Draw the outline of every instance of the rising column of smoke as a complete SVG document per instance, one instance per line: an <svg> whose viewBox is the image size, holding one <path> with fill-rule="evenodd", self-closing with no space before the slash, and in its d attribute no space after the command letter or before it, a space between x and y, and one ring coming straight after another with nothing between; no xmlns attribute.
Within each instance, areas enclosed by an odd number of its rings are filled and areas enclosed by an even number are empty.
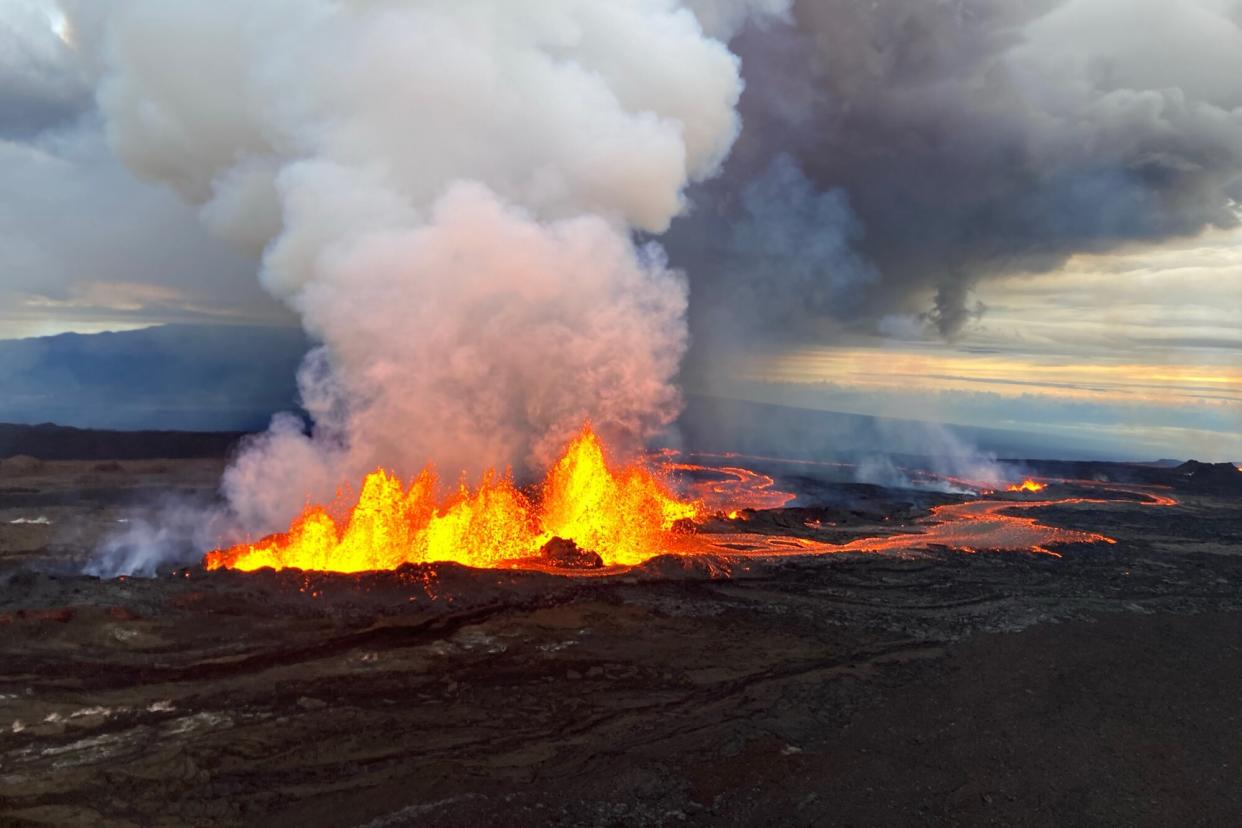
<svg viewBox="0 0 1242 828"><path fill-rule="evenodd" d="M554 3L441 0L115 0L105 5L70 4L78 32L99 31L107 42L91 52L103 68L98 95L115 151L139 175L165 182L196 205L212 231L262 255L261 283L299 313L308 332L324 344L304 364L299 383L316 431L308 438L294 419L281 418L240 456L226 475L225 494L247 530L281 527L311 497L328 497L337 486L380 464L409 474L431 459L448 475L495 465L530 471L544 464L587 417L609 438L632 447L673 420L681 405L673 380L686 345L687 284L655 245L633 246L631 231L660 234L683 207L683 188L714 175L738 134L739 62L679 0L566 0ZM749 13L780 15L785 0L693 0L692 6L723 38Z"/></svg>
<svg viewBox="0 0 1242 828"><path fill-rule="evenodd" d="M686 264L695 283L695 342L708 341L726 317L768 339L909 330L920 320L934 333L953 338L984 310L971 297L971 287L990 276L1052 270L1074 254L1236 226L1242 197L1242 66L1242 13L1236 0L869 0L797 0L788 26L750 27L732 43L745 62L748 85L740 107L746 127L722 178L691 194L699 210L673 228L673 263ZM772 224L807 227L802 239L823 238L826 244L802 244L782 254L799 265L774 268L766 241L739 250L737 229L754 221L746 191L784 176L784 154L821 198L838 195L842 209L807 223L806 197L770 202ZM858 261L824 249L847 238ZM769 297L762 312L752 309L755 295Z"/></svg>

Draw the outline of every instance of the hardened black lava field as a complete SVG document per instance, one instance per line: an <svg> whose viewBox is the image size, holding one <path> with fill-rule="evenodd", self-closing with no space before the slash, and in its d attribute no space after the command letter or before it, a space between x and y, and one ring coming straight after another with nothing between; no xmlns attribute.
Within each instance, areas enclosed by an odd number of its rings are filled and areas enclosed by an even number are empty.
<svg viewBox="0 0 1242 828"><path fill-rule="evenodd" d="M1106 535L1117 542L1059 546L1054 555L939 547L829 554L664 556L606 578L431 564L365 574L206 571L196 565L148 578L101 579L77 574L96 542L156 491L209 499L221 467L213 461L39 462L0 462L0 822L6 825L167 825L750 824L1227 824L1237 817L1242 721L1235 702L1242 665L1242 500L1228 486L1195 484L1191 471L1140 469L1134 479L1177 500L1165 508L1122 497L1030 509L1042 524ZM931 509L972 497L818 481L805 475L780 480L803 494L795 506L746 514L746 533L830 543L924 531ZM1120 476L1123 466L1072 469L1083 481ZM735 531L734 522L716 517L701 528L707 534Z"/></svg>

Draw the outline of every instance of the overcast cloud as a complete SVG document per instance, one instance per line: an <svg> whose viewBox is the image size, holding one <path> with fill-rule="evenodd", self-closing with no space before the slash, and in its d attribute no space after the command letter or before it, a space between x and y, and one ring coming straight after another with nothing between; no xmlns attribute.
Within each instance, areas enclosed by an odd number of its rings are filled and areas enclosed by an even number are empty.
<svg viewBox="0 0 1242 828"><path fill-rule="evenodd" d="M0 337L135 327L171 321L209 321L290 324L291 317L257 286L255 260L210 237L192 209L163 188L139 181L120 163L108 145L95 107L90 62L61 37L73 38L55 4L36 0L0 0L0 231Z"/></svg>

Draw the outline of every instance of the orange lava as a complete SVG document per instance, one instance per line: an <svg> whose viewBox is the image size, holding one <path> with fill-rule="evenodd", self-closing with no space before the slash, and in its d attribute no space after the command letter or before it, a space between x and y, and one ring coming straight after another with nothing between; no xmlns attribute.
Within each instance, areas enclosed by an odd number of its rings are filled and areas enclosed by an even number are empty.
<svg viewBox="0 0 1242 828"><path fill-rule="evenodd" d="M1037 519L1006 514L1015 507L1011 502L979 500L933 508L930 520L936 521L927 531L916 535L896 535L881 539L867 539L848 544L854 551L883 551L898 548L926 548L940 546L963 552L974 552L982 550L1012 550L1060 556L1049 548L1054 545L1085 543L1116 544L1115 540L1102 534L1055 527L1039 523ZM1065 500L1026 504L1020 507L1060 505L1077 502L1094 502L1082 500Z"/></svg>
<svg viewBox="0 0 1242 828"><path fill-rule="evenodd" d="M525 560L537 566L535 558L543 544L555 536L575 541L580 548L597 552L607 566L635 565L677 546L677 521L699 517L703 505L677 499L660 479L638 463L616 468L608 463L602 443L587 425L547 474L535 497L529 497L506 476L490 472L473 492L464 485L453 495L440 497L436 475L427 468L407 486L383 469L368 474L350 515L338 523L323 506L309 506L287 532L206 554L204 564L208 570L223 568L251 571L266 567L343 572L393 569L405 563L453 562L476 567L513 566Z"/></svg>
<svg viewBox="0 0 1242 828"><path fill-rule="evenodd" d="M656 456L657 474L640 464L611 466L601 441L588 426L579 434L532 494L518 488L507 475L487 474L477 490L464 487L442 497L433 471L425 470L407 486L383 469L368 475L349 514L335 519L324 506L309 506L287 532L206 554L205 567L250 571L266 567L341 572L389 570L406 563L455 562L473 567L538 569L574 576L607 576L666 553L709 556L713 559L910 551L943 548L964 552L1003 550L1060 556L1052 547L1069 544L1116 543L1104 534L1054 527L1015 513L1055 505L1113 503L1117 501L1082 498L1051 500L974 500L934 507L928 516L878 536L832 540L836 526L811 520L803 525L814 533L684 531L680 523L714 515L751 522L755 513L785 507L796 495L777 488L774 478L737 465L703 466L685 462L670 450ZM565 571L538 555L542 545L557 536L600 555L605 568ZM1128 494L1144 506L1165 507L1178 503L1160 487L1060 480L1064 484ZM694 500L678 499L662 479L666 473L688 473ZM1028 479L1007 491L1038 494L1048 486Z"/></svg>
<svg viewBox="0 0 1242 828"><path fill-rule="evenodd" d="M1100 543L1115 544L1115 540L1102 534L1055 527L1039 523L1037 519L1006 514L1009 510L1075 503L1102 503L1106 501L1076 499L1057 501L1024 502L980 500L934 507L928 517L918 521L916 530L877 537L860 538L843 543L834 543L801 537L764 535L756 533L724 535L699 535L700 551L727 554L769 557L797 555L847 553L880 553L945 548L966 553L985 551L1020 551L1061 557L1049 547L1058 545Z"/></svg>
<svg viewBox="0 0 1242 828"><path fill-rule="evenodd" d="M787 505L797 497L794 493L777 489L774 477L739 466L707 466L668 460L668 453L662 467L665 471L697 474L705 479L692 483L690 487L698 501L709 511L723 512L731 519L737 519L743 510L756 510L778 509Z"/></svg>

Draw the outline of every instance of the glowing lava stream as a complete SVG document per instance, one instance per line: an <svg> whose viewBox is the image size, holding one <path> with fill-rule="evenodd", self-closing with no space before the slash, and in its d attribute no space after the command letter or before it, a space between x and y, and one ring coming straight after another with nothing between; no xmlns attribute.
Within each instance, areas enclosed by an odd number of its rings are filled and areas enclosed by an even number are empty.
<svg viewBox="0 0 1242 828"><path fill-rule="evenodd" d="M846 553L876 553L942 547L965 553L984 551L1022 551L1060 557L1050 546L1083 543L1115 544L1116 540L1101 534L1040 524L1037 519L1004 514L1008 510L1079 504L1108 505L1119 501L1085 498L1069 498L1058 500L1021 501L1007 500L978 500L933 507L930 515L919 522L928 527L922 531L856 539L842 545L796 537L780 537L753 533L738 535L704 535L698 537L712 546L717 554L738 554L752 556L783 556ZM1100 484L1093 481L1074 481L1079 485L1136 495L1148 499L1139 502L1144 506L1163 507L1178 505L1174 498L1150 491L1154 487Z"/></svg>
<svg viewBox="0 0 1242 828"><path fill-rule="evenodd" d="M1076 500L1025 502L980 500L934 507L926 531L893 535L881 538L865 538L830 547L832 552L877 552L945 547L958 551L971 553L983 550L1026 551L1060 557L1049 546L1082 543L1098 543L1115 544L1115 540L1101 534L1048 526L1033 518L1001 514L1006 510L1098 501Z"/></svg>
<svg viewBox="0 0 1242 828"><path fill-rule="evenodd" d="M712 467L673 461L671 453L665 453L662 468L668 472L691 473L708 477L694 483L691 487L697 498L707 510L727 513L731 517L736 517L741 510L766 510L782 508L797 498L796 494L775 488L776 481L773 477L738 466Z"/></svg>
<svg viewBox="0 0 1242 828"><path fill-rule="evenodd" d="M983 499L934 507L917 530L837 544L808 538L751 533L694 533L683 522L704 518L714 509L736 519L739 509L770 509L784 507L794 495L776 489L774 478L740 467L707 467L673 461L671 453L662 454L665 471L689 472L705 477L693 486L700 500L678 500L661 478L637 463L615 469L607 462L602 444L586 426L547 475L534 499L505 478L489 473L476 491L462 486L453 496L439 498L434 474L426 469L407 487L382 469L368 475L351 513L336 520L324 507L310 505L286 532L206 554L206 569L227 568L248 571L264 568L348 572L394 569L405 563L457 562L472 567L537 569L575 575L611 574L663 554L762 557L948 548L964 552L987 550L1023 551L1059 556L1050 546L1116 542L1102 534L1055 527L1005 512L1068 504L1106 504L1114 501L1081 498L1037 501ZM601 557L594 569L563 569L539 555L542 546L557 536ZM1138 488L1075 480L1075 485L1138 494L1150 506L1175 506L1175 499ZM1031 491L1024 484L1010 490Z"/></svg>

